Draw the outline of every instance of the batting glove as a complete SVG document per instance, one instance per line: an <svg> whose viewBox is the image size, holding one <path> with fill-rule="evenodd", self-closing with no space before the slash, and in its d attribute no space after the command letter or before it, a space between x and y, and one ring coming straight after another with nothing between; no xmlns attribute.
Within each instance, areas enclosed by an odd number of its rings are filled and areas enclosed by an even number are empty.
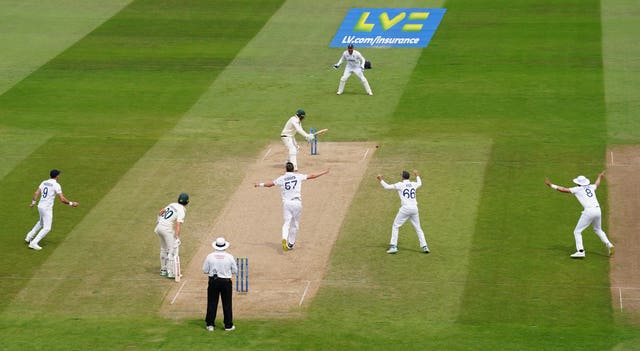
<svg viewBox="0 0 640 351"><path fill-rule="evenodd" d="M181 242L181 241L178 237L174 242L175 247L176 247L180 246Z"/></svg>

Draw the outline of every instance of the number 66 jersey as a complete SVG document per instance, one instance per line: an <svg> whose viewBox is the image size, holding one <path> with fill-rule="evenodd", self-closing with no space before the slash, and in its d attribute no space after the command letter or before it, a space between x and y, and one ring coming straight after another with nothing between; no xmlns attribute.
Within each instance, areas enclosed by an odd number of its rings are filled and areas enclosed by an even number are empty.
<svg viewBox="0 0 640 351"><path fill-rule="evenodd" d="M405 178L403 181L392 184L388 184L383 180L381 180L381 184L384 188L389 190L393 189L397 191L400 198L402 207L417 207L416 190L421 187L422 184L419 176L417 176L415 183Z"/></svg>

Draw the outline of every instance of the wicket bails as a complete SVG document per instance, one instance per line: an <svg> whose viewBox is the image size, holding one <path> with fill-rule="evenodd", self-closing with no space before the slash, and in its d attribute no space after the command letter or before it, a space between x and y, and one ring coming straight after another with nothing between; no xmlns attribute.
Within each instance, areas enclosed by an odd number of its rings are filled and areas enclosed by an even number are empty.
<svg viewBox="0 0 640 351"><path fill-rule="evenodd" d="M236 263L238 268L238 272L236 276L236 292L243 293L248 293L249 281L249 276L248 257L236 257Z"/></svg>

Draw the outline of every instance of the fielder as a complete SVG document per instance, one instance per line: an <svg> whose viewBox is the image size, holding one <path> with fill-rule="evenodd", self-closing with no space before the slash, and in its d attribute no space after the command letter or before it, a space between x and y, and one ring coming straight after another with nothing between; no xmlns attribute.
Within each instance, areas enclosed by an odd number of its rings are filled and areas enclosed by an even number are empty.
<svg viewBox="0 0 640 351"><path fill-rule="evenodd" d="M602 215L600 206L596 196L596 190L599 186L604 173L604 171L598 175L595 184L591 184L589 179L581 175L572 181L579 186L567 188L553 184L549 179L545 179L545 184L554 189L561 192L573 194L584 208L574 230L574 235L577 251L569 257L576 258L584 258L586 255L583 244L582 233L589 225L592 225L594 231L606 246L609 256L613 255L615 249L613 244L609 240L606 234L601 228Z"/></svg>
<svg viewBox="0 0 640 351"><path fill-rule="evenodd" d="M294 137L297 132L306 138L310 143L316 137L312 134L307 133L302 129L301 122L305 118L306 114L304 110L298 109L295 115L289 118L284 127L281 133L281 139L288 151L288 157L287 162L291 162L294 167L294 171L298 171L297 155L299 147Z"/></svg>
<svg viewBox="0 0 640 351"><path fill-rule="evenodd" d="M385 182L381 174L376 177L382 186L386 189L397 191L401 201L401 206L394 220L392 227L392 233L390 243L390 247L386 252L393 255L399 251L397 247L399 228L409 219L415 230L418 237L420 246L425 254L430 252L427 244L423 230L421 228L416 196L416 190L421 187L422 183L419 174L417 170L412 170L417 180L411 183L409 171L402 171L402 181L390 185Z"/></svg>
<svg viewBox="0 0 640 351"><path fill-rule="evenodd" d="M42 181L34 193L30 207L34 206L38 198L40 198L38 204L39 220L27 234L24 240L29 244L28 247L35 250L43 249L37 244L51 231L53 216L53 208L56 194L60 201L73 207L77 207L78 203L66 199L62 193L61 185L57 182L61 171L54 169L50 171L50 179Z"/></svg>
<svg viewBox="0 0 640 351"><path fill-rule="evenodd" d="M180 237L181 233L181 228L185 218L186 212L185 206L189 203L189 195L185 193L181 193L178 198L177 203L170 203L159 211L157 218L157 224L154 231L159 237L160 245L160 265L161 263L160 275L165 276L170 279L175 279L175 274L174 270L175 264L175 259L179 254L179 247L181 243Z"/></svg>
<svg viewBox="0 0 640 351"><path fill-rule="evenodd" d="M294 173L294 166L291 162L287 162L286 167L286 173L276 179L272 182L254 184L254 187L272 187L276 185L280 187L283 204L283 211L284 223L282 227L282 245L284 251L290 250L294 247L299 226L299 220L302 209L302 204L301 189L303 181L316 178L328 173L331 171L327 168L321 172L307 175L305 174Z"/></svg>
<svg viewBox="0 0 640 351"><path fill-rule="evenodd" d="M346 51L344 51L338 62L332 66L337 70L345 60L346 62L345 69L340 81L338 90L336 94L340 96L343 92L347 79L354 73L361 81L368 95L373 95L372 91L366 78L363 73L365 68L365 59L359 51L355 50L353 44L349 44Z"/></svg>

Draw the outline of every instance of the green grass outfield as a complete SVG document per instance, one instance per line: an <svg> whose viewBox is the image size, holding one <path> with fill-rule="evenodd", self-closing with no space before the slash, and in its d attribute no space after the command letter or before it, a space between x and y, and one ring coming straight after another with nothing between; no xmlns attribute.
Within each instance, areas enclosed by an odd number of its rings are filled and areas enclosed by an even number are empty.
<svg viewBox="0 0 640 351"><path fill-rule="evenodd" d="M545 175L566 186L578 172L593 177L604 168L607 145L640 143L637 96L640 89L638 54L638 3L630 0L402 1L303 1L111 0L91 5L72 0L54 6L28 1L0 1L0 51L4 56L0 65L0 182L3 254L0 259L0 350L165 350L219 348L230 350L639 350L640 328L612 306L608 276L609 262L595 236L585 231L585 246L592 248L586 261L569 260L579 206L575 200L550 191L543 183ZM202 319L166 320L157 314L170 285L156 276L157 240L152 233L155 210L184 190L192 196L185 228L184 261L203 243L198 240L214 221L260 151L278 134L285 119L301 106L309 113L304 125L331 128L327 141L376 141L380 143L340 233L321 289L302 319L254 320L236 318L237 331L206 333ZM375 67L366 73L376 95L368 97L354 77L347 84L346 95L335 96L340 73L330 68L342 51L327 46L349 7L385 7L447 7L447 12L428 49L361 50ZM401 231L399 255L384 255L398 202L395 194L381 190L374 177L379 172L393 180L402 169L420 169L425 185L419 192L423 225L433 253L427 256L414 251L417 239L408 224ZM56 205L53 229L37 252L27 249L22 239L38 217L28 206L33 190L53 166L64 170L60 180L67 197L82 204L78 208ZM606 204L606 183L598 197Z"/></svg>

